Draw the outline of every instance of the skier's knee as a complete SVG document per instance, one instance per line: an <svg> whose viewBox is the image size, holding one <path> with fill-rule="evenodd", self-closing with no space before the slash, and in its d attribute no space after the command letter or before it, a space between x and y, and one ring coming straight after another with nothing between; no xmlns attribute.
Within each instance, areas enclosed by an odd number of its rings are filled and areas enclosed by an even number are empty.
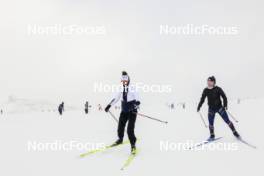
<svg viewBox="0 0 264 176"><path fill-rule="evenodd" d="M208 114L209 118L210 117L214 115L214 112L209 111Z"/></svg>
<svg viewBox="0 0 264 176"><path fill-rule="evenodd" d="M230 121L228 122L227 123L229 127L234 127L233 123Z"/></svg>
<svg viewBox="0 0 264 176"><path fill-rule="evenodd" d="M225 123L229 126L233 125L233 123L228 119L230 118L224 118Z"/></svg>
<svg viewBox="0 0 264 176"><path fill-rule="evenodd" d="M127 132L128 136L133 136L134 134L134 130L133 129L129 129L128 127Z"/></svg>

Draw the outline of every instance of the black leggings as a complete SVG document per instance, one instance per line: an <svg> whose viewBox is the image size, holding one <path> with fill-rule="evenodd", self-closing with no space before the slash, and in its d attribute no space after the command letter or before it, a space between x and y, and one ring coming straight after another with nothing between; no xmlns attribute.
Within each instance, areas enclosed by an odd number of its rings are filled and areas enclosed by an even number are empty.
<svg viewBox="0 0 264 176"><path fill-rule="evenodd" d="M136 138L134 133L135 125L137 114L134 112L121 112L119 120L118 129L118 135L119 139L123 140L125 128L127 121L128 123L127 132L129 140L130 140L131 145L135 145L137 139Z"/></svg>

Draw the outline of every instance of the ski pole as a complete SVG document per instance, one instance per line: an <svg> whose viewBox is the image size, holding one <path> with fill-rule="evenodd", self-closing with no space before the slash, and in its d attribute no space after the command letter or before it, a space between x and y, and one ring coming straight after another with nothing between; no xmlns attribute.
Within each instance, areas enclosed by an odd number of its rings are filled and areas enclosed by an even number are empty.
<svg viewBox="0 0 264 176"><path fill-rule="evenodd" d="M240 122L228 111L226 112L230 115L228 116L232 116L231 117L236 123Z"/></svg>
<svg viewBox="0 0 264 176"><path fill-rule="evenodd" d="M117 118L113 115L114 114L110 112L112 111L108 111L112 118L118 123L118 122Z"/></svg>
<svg viewBox="0 0 264 176"><path fill-rule="evenodd" d="M141 116L144 117L149 118L149 119L163 123L168 124L168 122L167 121L163 121L152 117L139 113L136 113L136 114Z"/></svg>
<svg viewBox="0 0 264 176"><path fill-rule="evenodd" d="M205 128L208 128L208 125L207 125L201 112L199 112L199 114L201 118L201 121L202 119L204 126L205 124Z"/></svg>

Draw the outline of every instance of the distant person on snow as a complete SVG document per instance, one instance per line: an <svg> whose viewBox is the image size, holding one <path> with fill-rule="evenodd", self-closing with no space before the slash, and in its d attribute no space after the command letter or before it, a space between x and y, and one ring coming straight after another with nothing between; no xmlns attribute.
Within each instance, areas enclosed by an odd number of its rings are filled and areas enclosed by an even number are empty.
<svg viewBox="0 0 264 176"><path fill-rule="evenodd" d="M184 102L182 105L183 109L187 108L186 107L186 104Z"/></svg>
<svg viewBox="0 0 264 176"><path fill-rule="evenodd" d="M174 109L175 107L173 102L171 105L171 109Z"/></svg>
<svg viewBox="0 0 264 176"><path fill-rule="evenodd" d="M101 111L102 111L102 107L101 104L98 104L98 110Z"/></svg>
<svg viewBox="0 0 264 176"><path fill-rule="evenodd" d="M85 106L85 113L88 114L89 110L89 105L88 101L86 101Z"/></svg>
<svg viewBox="0 0 264 176"><path fill-rule="evenodd" d="M62 114L64 111L64 102L63 102L59 105L58 110L60 115L62 115Z"/></svg>
<svg viewBox="0 0 264 176"><path fill-rule="evenodd" d="M206 98L208 99L208 103L209 109L208 116L209 124L210 136L209 140L215 140L214 125L215 114L218 113L230 128L232 131L235 137L240 138L240 136L236 130L233 124L229 119L228 115L226 111L228 107L228 103L227 98L224 92L220 87L216 86L216 80L214 76L212 76L208 78L207 83L208 87L204 89L200 102L198 106L197 111L199 112ZM221 98L222 98L224 103L222 105L222 101Z"/></svg>
<svg viewBox="0 0 264 176"><path fill-rule="evenodd" d="M136 153L136 137L134 133L136 119L137 117L137 109L140 104L140 101L138 100L138 96L136 91L131 88L130 83L130 78L127 73L127 72L123 71L122 74L121 80L122 84L122 91L118 92L118 93L114 99L109 103L105 109L107 113L111 107L115 104L121 99L121 111L119 119L118 130L118 137L119 139L113 144L114 146L119 145L123 143L124 132L127 121L128 123L127 132L129 140L130 140L131 148L131 153L134 154Z"/></svg>

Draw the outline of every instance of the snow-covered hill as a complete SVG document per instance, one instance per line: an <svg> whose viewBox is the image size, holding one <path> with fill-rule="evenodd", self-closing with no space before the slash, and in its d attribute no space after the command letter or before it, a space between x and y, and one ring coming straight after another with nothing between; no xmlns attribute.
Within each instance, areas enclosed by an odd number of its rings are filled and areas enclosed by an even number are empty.
<svg viewBox="0 0 264 176"><path fill-rule="evenodd" d="M0 109L4 111L2 112L6 114L13 113L21 113L40 112L56 112L57 110L58 104L56 104L50 101L44 100L27 99L14 97L15 96L9 96L7 101L6 101L0 105ZM77 109L76 107L72 106L66 105L67 110L73 110Z"/></svg>
<svg viewBox="0 0 264 176"><path fill-rule="evenodd" d="M60 175L69 176L76 175L80 176L95 175L101 176L105 175L126 176L143 176L150 175L154 176L167 175L176 175L179 173L186 175L202 175L207 176L214 175L218 176L227 175L256 175L256 173L263 173L262 164L263 163L264 143L261 136L264 132L263 126L262 109L264 102L263 100L248 100L238 104L230 105L230 111L240 121L236 125L238 130L245 139L259 148L253 149L237 141L232 135L228 128L221 119L217 115L216 124L216 135L225 138L214 144L220 144L234 146L230 150L204 148L204 150L196 151L183 150L182 148L176 150L175 146L181 143L192 142L200 142L208 137L208 129L205 128L196 112L196 106L187 106L185 110L178 108L172 111L162 105L159 110L155 104L155 109L150 106L147 108L141 106L141 113L145 113L160 119L169 121L168 125L163 124L138 116L136 128L136 134L139 139L138 146L139 150L139 154L128 168L124 171L120 171L120 168L130 153L130 149L129 145L125 145L81 159L79 155L87 150L83 148L79 149L74 147L65 151L55 147L51 148L46 148L42 145L49 143L56 143L57 145L70 142L83 144L87 144L88 148L92 148L97 144L111 144L116 138L116 131L117 125L110 115L102 111L98 111L94 109L87 116L81 111L67 111L62 117L57 114L42 112L24 113L4 114L0 116L0 137L1 141L0 162L2 165L0 173L7 173L10 175L25 175L32 176ZM34 144L38 145L40 151L35 151L29 150L29 144ZM169 149L165 150L160 145L166 143L171 145ZM118 117L119 111L112 109L113 113ZM206 115L206 108L203 108L203 114Z"/></svg>

